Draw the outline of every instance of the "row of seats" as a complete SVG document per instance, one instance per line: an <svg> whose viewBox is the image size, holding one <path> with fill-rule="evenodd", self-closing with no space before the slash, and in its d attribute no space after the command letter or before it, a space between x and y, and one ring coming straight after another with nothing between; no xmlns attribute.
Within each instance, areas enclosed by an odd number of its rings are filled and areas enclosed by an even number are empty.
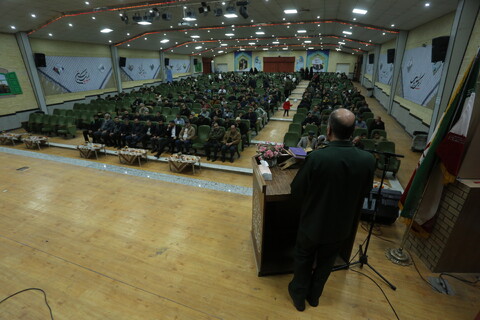
<svg viewBox="0 0 480 320"><path fill-rule="evenodd" d="M47 115L36 113L30 115L28 124L30 132L40 133L49 135L52 134L62 135L75 137L77 129L74 117L61 116L55 115Z"/></svg>

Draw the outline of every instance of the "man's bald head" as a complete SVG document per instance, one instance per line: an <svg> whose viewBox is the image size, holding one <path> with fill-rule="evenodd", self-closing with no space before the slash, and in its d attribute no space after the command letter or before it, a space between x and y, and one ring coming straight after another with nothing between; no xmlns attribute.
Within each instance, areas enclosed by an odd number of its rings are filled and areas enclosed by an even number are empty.
<svg viewBox="0 0 480 320"><path fill-rule="evenodd" d="M348 140L351 136L355 128L355 115L350 111L344 108L340 108L333 111L330 115L328 125L331 131L331 135L333 135L334 139L339 140Z"/></svg>

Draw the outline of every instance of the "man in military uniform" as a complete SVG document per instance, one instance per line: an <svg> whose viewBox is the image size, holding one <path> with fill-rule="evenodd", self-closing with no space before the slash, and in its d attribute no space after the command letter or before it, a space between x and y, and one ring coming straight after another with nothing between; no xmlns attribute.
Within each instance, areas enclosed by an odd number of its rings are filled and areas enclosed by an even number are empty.
<svg viewBox="0 0 480 320"><path fill-rule="evenodd" d="M328 145L308 155L302 167L297 174L291 185L293 199L301 209L299 226L294 255L294 276L288 287L289 293L297 310L302 312L305 308L305 299L313 307L317 306L325 284L329 276L337 256L345 241L350 234L355 223L364 200L372 188L375 161L373 156L369 153L354 147L349 140L354 130L355 124L355 115L347 109L339 108L330 115L327 129ZM317 266L313 269L315 259Z"/></svg>
<svg viewBox="0 0 480 320"><path fill-rule="evenodd" d="M241 135L236 126L235 125L231 125L229 130L227 130L223 138L221 150L222 156L222 162L225 162L225 160L227 149L230 153L230 162L233 163L233 159L236 151L241 140Z"/></svg>

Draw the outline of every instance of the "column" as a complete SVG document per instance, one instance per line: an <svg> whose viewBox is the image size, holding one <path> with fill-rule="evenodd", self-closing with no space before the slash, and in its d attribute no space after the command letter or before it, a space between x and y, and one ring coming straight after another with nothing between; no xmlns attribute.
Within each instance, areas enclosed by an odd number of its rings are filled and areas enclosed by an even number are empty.
<svg viewBox="0 0 480 320"><path fill-rule="evenodd" d="M112 66L113 75L115 79L116 87L119 94L123 91L120 73L119 59L118 50L116 46L111 45L110 48L111 52Z"/></svg>
<svg viewBox="0 0 480 320"><path fill-rule="evenodd" d="M364 86L364 77L366 70L366 65L368 62L368 53L364 53L363 55L363 59L361 72L360 81L361 85Z"/></svg>
<svg viewBox="0 0 480 320"><path fill-rule="evenodd" d="M392 113L393 104L396 91L400 76L402 63L407 41L408 35L408 31L399 31L401 32L397 35L395 51L394 67L389 102L387 106L387 110L388 114Z"/></svg>
<svg viewBox="0 0 480 320"><path fill-rule="evenodd" d="M375 48L374 53L374 61L372 79L372 88L374 88L378 73L378 68L381 45L377 45Z"/></svg>
<svg viewBox="0 0 480 320"><path fill-rule="evenodd" d="M160 68L161 80L164 84L166 82L165 63L165 54L164 52L160 52Z"/></svg>
<svg viewBox="0 0 480 320"><path fill-rule="evenodd" d="M40 81L34 60L33 53L29 42L28 35L24 32L18 32L15 36L28 74L31 82L32 88L36 98L39 108L46 114L48 114L48 109L46 103L45 96Z"/></svg>

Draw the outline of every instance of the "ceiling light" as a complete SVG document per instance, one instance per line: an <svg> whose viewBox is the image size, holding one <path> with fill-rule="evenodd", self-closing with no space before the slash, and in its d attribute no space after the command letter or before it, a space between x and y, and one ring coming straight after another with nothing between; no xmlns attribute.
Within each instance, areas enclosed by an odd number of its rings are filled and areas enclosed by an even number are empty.
<svg viewBox="0 0 480 320"><path fill-rule="evenodd" d="M271 43L273 44L279 44L279 42L278 41L274 41L274 42Z"/></svg>
<svg viewBox="0 0 480 320"><path fill-rule="evenodd" d="M217 52L220 54L225 52L222 50Z"/></svg>
<svg viewBox="0 0 480 320"><path fill-rule="evenodd" d="M54 35L51 33L47 34L51 37Z"/></svg>
<svg viewBox="0 0 480 320"><path fill-rule="evenodd" d="M391 27L395 27L395 24L391 24Z"/></svg>
<svg viewBox="0 0 480 320"><path fill-rule="evenodd" d="M94 21L96 19L93 15L92 18Z"/></svg>
<svg viewBox="0 0 480 320"><path fill-rule="evenodd" d="M198 50L203 48L201 47L203 46L198 46L194 48Z"/></svg>
<svg viewBox="0 0 480 320"><path fill-rule="evenodd" d="M33 18L36 18L36 14L31 14L32 19Z"/></svg>
<svg viewBox="0 0 480 320"><path fill-rule="evenodd" d="M191 38L200 38L200 36L198 35L191 35Z"/></svg>
<svg viewBox="0 0 480 320"><path fill-rule="evenodd" d="M87 5L91 4L87 1L85 1L85 4Z"/></svg>
<svg viewBox="0 0 480 320"><path fill-rule="evenodd" d="M16 29L16 27L12 25L9 27L14 30Z"/></svg>
<svg viewBox="0 0 480 320"><path fill-rule="evenodd" d="M235 35L232 33L226 33L225 36L232 37Z"/></svg>
<svg viewBox="0 0 480 320"><path fill-rule="evenodd" d="M69 27L73 27L73 24L71 23L68 24Z"/></svg>
<svg viewBox="0 0 480 320"><path fill-rule="evenodd" d="M233 3L230 3L227 7L225 12L224 17L229 18L236 18L239 16L237 16L235 7Z"/></svg>
<svg viewBox="0 0 480 320"><path fill-rule="evenodd" d="M353 18L353 21L356 21L356 18Z"/></svg>
<svg viewBox="0 0 480 320"><path fill-rule="evenodd" d="M169 41L169 39L163 39L159 42L164 43L168 43Z"/></svg>
<svg viewBox="0 0 480 320"><path fill-rule="evenodd" d="M304 43L311 43L313 41L309 40L305 40Z"/></svg>
<svg viewBox="0 0 480 320"><path fill-rule="evenodd" d="M385 31L384 33L381 34L384 35L385 35Z"/></svg>
<svg viewBox="0 0 480 320"><path fill-rule="evenodd" d="M288 48L282 48L282 50L288 50Z"/></svg>
<svg viewBox="0 0 480 320"><path fill-rule="evenodd" d="M127 44L127 47L130 47L130 44Z"/></svg>
<svg viewBox="0 0 480 320"><path fill-rule="evenodd" d="M263 35L266 33L262 31L257 31L256 34L259 35Z"/></svg>
<svg viewBox="0 0 480 320"><path fill-rule="evenodd" d="M344 34L351 35L352 33L353 32L347 31L343 31Z"/></svg>
<svg viewBox="0 0 480 320"><path fill-rule="evenodd" d="M430 5L431 4L427 2L426 4L425 2L425 7L429 7Z"/></svg>
<svg viewBox="0 0 480 320"><path fill-rule="evenodd" d="M110 43L112 43L112 40L107 41Z"/></svg>
<svg viewBox="0 0 480 320"><path fill-rule="evenodd" d="M367 10L362 9L354 8L352 12L358 14L360 14L365 15L367 12Z"/></svg>
<svg viewBox="0 0 480 320"><path fill-rule="evenodd" d="M109 33L113 31L114 30L107 28L105 28L99 31L102 33Z"/></svg>
<svg viewBox="0 0 480 320"><path fill-rule="evenodd" d="M339 44L344 45L346 44L343 42L338 42Z"/></svg>
<svg viewBox="0 0 480 320"><path fill-rule="evenodd" d="M249 42L251 43L247 43L252 46L256 44L253 42Z"/></svg>
<svg viewBox="0 0 480 320"><path fill-rule="evenodd" d="M306 33L306 30L299 30L296 32L301 33Z"/></svg>
<svg viewBox="0 0 480 320"><path fill-rule="evenodd" d="M130 36L130 33L127 33L127 36Z"/></svg>
<svg viewBox="0 0 480 320"><path fill-rule="evenodd" d="M145 40L147 40L146 36L144 39Z"/></svg>
<svg viewBox="0 0 480 320"><path fill-rule="evenodd" d="M270 49L267 48L263 48L264 51L268 51Z"/></svg>
<svg viewBox="0 0 480 320"><path fill-rule="evenodd" d="M152 23L153 22L145 21L141 21L137 22L137 24L142 25L151 25Z"/></svg>
<svg viewBox="0 0 480 320"><path fill-rule="evenodd" d="M313 47L309 47L306 49L312 50L315 48Z"/></svg>
<svg viewBox="0 0 480 320"><path fill-rule="evenodd" d="M286 14L294 14L298 13L296 9L285 9L284 12Z"/></svg>
<svg viewBox="0 0 480 320"><path fill-rule="evenodd" d="M223 43L219 46L228 46L228 44L224 43Z"/></svg>

